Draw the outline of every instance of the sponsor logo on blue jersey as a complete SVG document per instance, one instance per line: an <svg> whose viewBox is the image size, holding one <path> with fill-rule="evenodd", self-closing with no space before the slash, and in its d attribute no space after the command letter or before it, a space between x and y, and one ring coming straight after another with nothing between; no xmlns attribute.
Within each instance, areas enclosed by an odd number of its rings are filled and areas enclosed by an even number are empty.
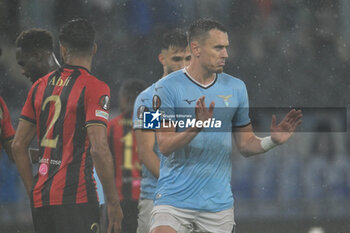
<svg viewBox="0 0 350 233"><path fill-rule="evenodd" d="M159 110L155 111L157 112L144 112L144 128L147 129L159 129L160 127L160 119L161 113L160 115Z"/></svg>

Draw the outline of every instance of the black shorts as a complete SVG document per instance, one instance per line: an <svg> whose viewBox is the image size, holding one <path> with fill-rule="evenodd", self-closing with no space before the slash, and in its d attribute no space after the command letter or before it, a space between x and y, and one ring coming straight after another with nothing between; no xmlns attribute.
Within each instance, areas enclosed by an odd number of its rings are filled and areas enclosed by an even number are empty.
<svg viewBox="0 0 350 233"><path fill-rule="evenodd" d="M137 224L138 224L137 220L138 214L138 200L122 200L121 203L121 209L122 207L124 217L122 223L122 233L136 233L137 229Z"/></svg>
<svg viewBox="0 0 350 233"><path fill-rule="evenodd" d="M83 204L62 205L54 206L48 206L37 208L32 208L32 213L34 228L36 233L100 233L99 210L98 203L85 203Z"/></svg>

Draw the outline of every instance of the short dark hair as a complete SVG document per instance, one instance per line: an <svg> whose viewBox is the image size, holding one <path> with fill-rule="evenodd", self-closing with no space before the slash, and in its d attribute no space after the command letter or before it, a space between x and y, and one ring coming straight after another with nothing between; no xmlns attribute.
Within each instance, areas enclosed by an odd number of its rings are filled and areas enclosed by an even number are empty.
<svg viewBox="0 0 350 233"><path fill-rule="evenodd" d="M176 47L185 49L186 48L188 44L186 34L184 31L178 28L174 29L173 29L164 33L161 38L161 50L165 49L169 49L169 47Z"/></svg>
<svg viewBox="0 0 350 233"><path fill-rule="evenodd" d="M207 35L208 32L213 29L216 29L223 32L227 32L227 31L224 26L224 25L214 20L205 18L207 19L200 19L192 23L189 28L188 33L188 41L190 42L194 40L195 39L205 39Z"/></svg>
<svg viewBox="0 0 350 233"><path fill-rule="evenodd" d="M146 82L140 79L128 79L124 81L120 87L120 91L119 94L123 96L126 100L128 104L132 109L135 100L140 93L147 87Z"/></svg>
<svg viewBox="0 0 350 233"><path fill-rule="evenodd" d="M16 42L16 47L26 51L40 50L40 49L49 51L53 51L53 38L50 32L46 30L42 29L34 28L32 28L25 31L24 31L17 37Z"/></svg>
<svg viewBox="0 0 350 233"><path fill-rule="evenodd" d="M92 51L93 46L95 42L95 31L92 25L86 19L82 19L74 19L69 21L62 26L59 33L59 39L60 43L72 53L88 53Z"/></svg>

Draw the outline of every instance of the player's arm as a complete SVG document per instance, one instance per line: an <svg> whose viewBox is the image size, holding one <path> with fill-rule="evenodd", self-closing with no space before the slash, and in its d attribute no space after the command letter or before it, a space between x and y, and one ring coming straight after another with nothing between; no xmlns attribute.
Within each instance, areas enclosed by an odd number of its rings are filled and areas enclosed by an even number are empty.
<svg viewBox="0 0 350 233"><path fill-rule="evenodd" d="M10 160L10 161L14 162L13 155L12 156L12 151L11 147L13 140L11 140L13 139L9 140L3 143L3 147Z"/></svg>
<svg viewBox="0 0 350 233"><path fill-rule="evenodd" d="M36 128L35 124L25 120L20 120L18 126L15 136L13 140L11 150L12 148L12 154L16 164L19 173L23 181L26 191L30 197L30 194L33 183L32 167L29 156L28 149L31 142L36 133Z"/></svg>
<svg viewBox="0 0 350 233"><path fill-rule="evenodd" d="M4 149L6 152L10 161L14 162L12 154L11 145L15 134L15 130L13 128L9 111L6 104L2 98L0 97L0 108L1 115L0 124L1 129L0 134L0 139Z"/></svg>
<svg viewBox="0 0 350 233"><path fill-rule="evenodd" d="M173 127L166 128L162 127L156 132L159 148L162 154L166 156L170 155L174 151L183 147L190 143L197 135L201 130L201 128L193 127L189 128L182 132L176 132L176 129ZM196 119L199 120L204 121L212 117L215 104L216 103L212 102L207 110L205 103L205 97L203 96L197 100L195 112L196 112Z"/></svg>
<svg viewBox="0 0 350 233"><path fill-rule="evenodd" d="M136 141L137 145L137 149L140 162L144 164L149 171L151 172L154 177L158 178L159 176L160 165L160 161L158 157L153 150L155 142L155 133L154 131L138 129L135 132Z"/></svg>
<svg viewBox="0 0 350 233"><path fill-rule="evenodd" d="M87 127L87 133L91 144L91 148L90 150L97 174L101 182L107 201L107 208L109 221L108 232L110 232L113 228L115 232L119 232L121 228L121 223L123 218L123 214L120 205L117 190L115 183L113 161L112 155L109 149L107 138L107 130L105 126L99 125L91 125Z"/></svg>
<svg viewBox="0 0 350 233"><path fill-rule="evenodd" d="M159 148L161 153L166 156L170 155L174 151L183 147L190 143L195 136L199 133L201 129L200 128L192 127L194 128L189 128L182 132L176 132L176 128L172 126L168 128L165 128L161 127L161 129L157 130L156 134Z"/></svg>
<svg viewBox="0 0 350 233"><path fill-rule="evenodd" d="M235 128L234 137L235 142L241 154L248 157L254 155L266 152L276 146L284 143L291 137L297 127L301 124L301 120L302 114L300 110L297 111L294 109L289 112L281 122L277 126L276 121L276 116L274 115L272 116L271 127L271 136L263 138L258 137L254 134L253 129L251 124L247 126L238 128L240 127Z"/></svg>

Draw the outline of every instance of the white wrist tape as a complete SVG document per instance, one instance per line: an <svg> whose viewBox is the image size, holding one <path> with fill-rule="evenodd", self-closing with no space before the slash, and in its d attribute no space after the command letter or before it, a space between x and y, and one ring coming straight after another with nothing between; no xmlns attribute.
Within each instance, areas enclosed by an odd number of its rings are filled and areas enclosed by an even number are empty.
<svg viewBox="0 0 350 233"><path fill-rule="evenodd" d="M271 136L266 137L262 138L261 142L261 146L265 152L266 152L277 146L279 144L274 143L271 138Z"/></svg>

